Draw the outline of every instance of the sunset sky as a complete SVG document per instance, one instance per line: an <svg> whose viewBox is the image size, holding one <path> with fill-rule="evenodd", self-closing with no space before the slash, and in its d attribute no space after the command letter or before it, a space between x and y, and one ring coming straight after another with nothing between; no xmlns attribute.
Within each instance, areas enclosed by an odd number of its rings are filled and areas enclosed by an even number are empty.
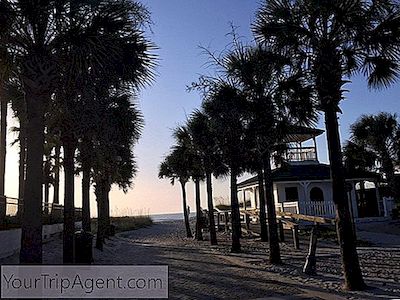
<svg viewBox="0 0 400 300"><path fill-rule="evenodd" d="M135 150L140 171L134 181L134 187L126 195L114 188L110 196L111 202L111 213L115 215L128 215L142 213L161 213L178 212L182 210L180 190L179 186L171 186L169 180L158 180L158 166L172 145L171 130L177 125L183 123L194 108L198 108L201 102L200 96L196 92L187 93L186 86L197 79L200 74L212 72L203 65L208 60L199 47L201 45L220 52L230 41L228 35L231 21L238 29L238 33L246 40L251 41L250 25L254 17L259 1L227 0L184 0L143 0L151 12L154 24L148 36L158 47L159 64L156 81L142 93L138 101L145 118L146 125L141 139ZM369 91L362 77L354 77L352 83L346 86L350 91L341 106L343 113L340 119L342 142L348 137L349 126L363 113L376 113L380 111L400 112L400 82L387 90ZM8 148L6 172L6 196L17 197L18 183L18 145ZM214 196L229 199L229 180L219 180L214 182ZM322 135L318 139L320 161L327 163L326 136ZM188 203L194 211L193 185L188 183L187 188L189 199ZM81 206L80 178L76 179L76 206ZM19 125L11 118L10 110L9 128ZM9 132L7 144L9 144L17 137ZM94 212L96 203L92 194L92 211ZM206 206L205 192L203 192L202 207ZM324 129L324 124L321 118L318 127Z"/></svg>

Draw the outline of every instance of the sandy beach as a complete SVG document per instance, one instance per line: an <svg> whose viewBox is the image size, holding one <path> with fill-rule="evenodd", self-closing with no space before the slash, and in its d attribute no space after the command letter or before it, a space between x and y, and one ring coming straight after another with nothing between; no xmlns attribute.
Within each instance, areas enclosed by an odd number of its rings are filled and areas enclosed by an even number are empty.
<svg viewBox="0 0 400 300"><path fill-rule="evenodd" d="M307 253L307 236L302 236L299 250L294 251L289 232L281 246L283 265L273 266L268 263L268 245L253 237L246 237L242 240L243 254L233 254L229 253L230 239L228 234L222 232L218 234L219 246L210 246L207 240L199 242L185 237L182 221L170 221L155 224L146 228L120 233L108 240L103 251L94 250L95 264L120 265L169 265L169 298L174 299L342 299L393 299L400 296L400 248L395 245L375 245L358 248L362 267L369 289L363 292L346 292L341 289L342 279L341 275L339 249L335 243L327 241L319 241L317 253L317 276L307 276L301 272ZM60 239L44 244L44 264L62 264L62 244ZM16 256L6 260L8 264L18 261Z"/></svg>

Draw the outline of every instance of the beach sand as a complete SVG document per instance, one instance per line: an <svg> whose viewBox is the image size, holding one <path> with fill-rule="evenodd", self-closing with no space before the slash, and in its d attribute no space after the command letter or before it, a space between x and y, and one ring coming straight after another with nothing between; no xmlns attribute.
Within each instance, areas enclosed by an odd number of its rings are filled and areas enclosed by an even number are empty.
<svg viewBox="0 0 400 300"><path fill-rule="evenodd" d="M301 250L294 250L288 233L286 242L281 244L283 265L273 266L268 263L268 243L264 243L256 238L246 237L242 240L243 254L230 254L230 236L222 232L218 233L219 246L210 246L207 240L201 242L186 238L182 221L170 221L156 224L146 228L121 233L107 240L104 251L94 250L95 265L169 265L169 298L174 299L337 299L389 299L400 298L400 248L385 246L358 247L358 251L365 279L370 288L363 292L346 292L341 289L342 282L339 249L335 243L326 241L319 242L317 253L317 276L306 276L301 272L307 253L308 236L303 236L300 241ZM61 239L44 244L44 263L59 265L62 261L62 248Z"/></svg>

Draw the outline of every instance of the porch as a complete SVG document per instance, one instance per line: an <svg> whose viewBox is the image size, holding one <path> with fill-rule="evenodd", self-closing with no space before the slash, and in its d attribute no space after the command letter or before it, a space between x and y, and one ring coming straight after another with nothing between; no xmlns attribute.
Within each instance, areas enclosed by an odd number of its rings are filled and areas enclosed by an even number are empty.
<svg viewBox="0 0 400 300"><path fill-rule="evenodd" d="M331 180L313 180L309 181L285 182L274 182L274 195L275 207L277 212L286 212L330 218L334 218L336 214L332 194ZM380 196L381 194L378 181L368 181L365 179L346 179L347 191L347 196L351 213L354 218L389 217L393 206L390 198ZM247 187L240 188L238 196L241 209L248 210L260 208L259 201L259 194L258 185L255 184Z"/></svg>

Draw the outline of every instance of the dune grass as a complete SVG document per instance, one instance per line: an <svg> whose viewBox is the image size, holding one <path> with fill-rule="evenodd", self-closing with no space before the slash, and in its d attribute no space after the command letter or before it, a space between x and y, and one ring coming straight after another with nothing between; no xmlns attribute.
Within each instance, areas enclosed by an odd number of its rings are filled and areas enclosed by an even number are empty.
<svg viewBox="0 0 400 300"><path fill-rule="evenodd" d="M142 216L133 216L115 217L111 217L111 224L115 226L115 232L121 232L139 229L142 228L147 227L153 224L153 222L150 216L144 216L146 215ZM92 219L92 232L96 232L97 230L97 219Z"/></svg>

